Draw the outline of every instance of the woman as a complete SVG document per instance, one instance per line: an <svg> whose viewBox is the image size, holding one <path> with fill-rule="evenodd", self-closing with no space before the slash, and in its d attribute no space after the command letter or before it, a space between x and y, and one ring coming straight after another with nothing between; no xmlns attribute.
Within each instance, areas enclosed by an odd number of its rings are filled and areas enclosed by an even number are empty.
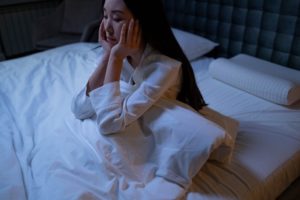
<svg viewBox="0 0 300 200"><path fill-rule="evenodd" d="M163 8L162 2L159 0L150 1L126 0L108 0L104 1L104 16L99 29L99 40L104 50L103 56L98 67L92 75L89 80L86 87L75 100L72 107L77 118L84 119L92 116L96 111L98 124L102 134L113 133L122 130L133 121L136 120L160 98L165 97L176 99L185 103L197 110L206 105L196 84L193 72L190 64L176 40L167 21ZM125 98L121 97L119 81L122 77L123 81L136 87L135 92ZM100 104L102 105L98 112L94 109ZM140 75L139 70L143 71L142 77L136 77ZM98 96L105 96L105 99ZM89 95L92 95L89 101Z"/></svg>
<svg viewBox="0 0 300 200"><path fill-rule="evenodd" d="M198 122L193 121L189 118L197 119L198 115L193 111L200 109L206 105L196 84L192 69L190 64L176 40L167 21L161 0L105 0L103 7L104 16L99 28L99 40L104 51L98 66L89 79L86 85L73 100L72 111L78 119L95 119L99 133L99 142L93 146L99 149L98 153L103 155L103 159L112 167L114 172L124 175L129 179L146 183L157 177L163 177L155 180L164 182L175 183L185 188L190 182L191 177L197 173L201 164L197 156L208 149L200 149L195 137L203 137L202 142L211 136L203 136L197 132L189 133L185 131L187 126L194 130L198 129Z"/></svg>

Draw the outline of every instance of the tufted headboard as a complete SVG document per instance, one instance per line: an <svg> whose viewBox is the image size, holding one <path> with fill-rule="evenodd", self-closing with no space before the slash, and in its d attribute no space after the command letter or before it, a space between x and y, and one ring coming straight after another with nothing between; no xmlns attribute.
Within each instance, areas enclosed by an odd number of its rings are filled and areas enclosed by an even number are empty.
<svg viewBox="0 0 300 200"><path fill-rule="evenodd" d="M221 45L217 50L217 56L230 57L239 53L244 53L258 57L281 65L300 70L300 0L164 0L167 15L170 22L173 27L180 28L203 36L217 42Z"/></svg>

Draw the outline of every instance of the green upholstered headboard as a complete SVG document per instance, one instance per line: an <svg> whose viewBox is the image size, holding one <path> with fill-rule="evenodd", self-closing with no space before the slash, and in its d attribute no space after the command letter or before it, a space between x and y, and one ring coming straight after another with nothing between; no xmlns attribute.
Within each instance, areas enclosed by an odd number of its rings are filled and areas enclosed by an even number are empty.
<svg viewBox="0 0 300 200"><path fill-rule="evenodd" d="M300 0L164 0L166 12L172 26L198 34L217 42L221 45L218 51L218 56L230 57L239 53L244 53L258 57L281 65L300 70Z"/></svg>

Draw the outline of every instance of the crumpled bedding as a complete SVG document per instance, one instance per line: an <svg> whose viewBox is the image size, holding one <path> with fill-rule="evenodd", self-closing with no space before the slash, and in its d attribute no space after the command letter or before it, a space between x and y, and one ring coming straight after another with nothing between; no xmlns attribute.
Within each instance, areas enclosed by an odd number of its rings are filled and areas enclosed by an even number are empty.
<svg viewBox="0 0 300 200"><path fill-rule="evenodd" d="M70 110L71 100L76 91L84 84L97 64L97 51L91 50L96 44L90 44L78 43L34 55L0 63L1 96L0 133L1 158L0 167L0 199L150 199L178 199L182 197L192 178L204 164L213 150L220 145L225 137L225 133L222 128L178 103L162 99L144 115L142 119L129 126L126 131L109 136L104 136L99 133L93 118L82 121L75 119Z"/></svg>

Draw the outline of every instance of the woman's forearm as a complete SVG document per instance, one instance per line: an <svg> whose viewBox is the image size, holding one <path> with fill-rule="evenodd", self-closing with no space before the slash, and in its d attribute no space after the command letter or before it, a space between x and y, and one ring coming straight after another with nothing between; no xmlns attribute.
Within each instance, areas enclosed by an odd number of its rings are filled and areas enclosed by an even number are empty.
<svg viewBox="0 0 300 200"><path fill-rule="evenodd" d="M118 81L120 80L120 76L122 69L123 62L123 58L118 57L112 54L111 53L106 70L104 82L104 84L107 83Z"/></svg>
<svg viewBox="0 0 300 200"><path fill-rule="evenodd" d="M108 66L109 57L109 53L105 54L104 54L101 61L96 69L90 77L88 81L87 86L86 94L88 97L89 92L97 88L102 86L103 85L106 72L107 64Z"/></svg>

